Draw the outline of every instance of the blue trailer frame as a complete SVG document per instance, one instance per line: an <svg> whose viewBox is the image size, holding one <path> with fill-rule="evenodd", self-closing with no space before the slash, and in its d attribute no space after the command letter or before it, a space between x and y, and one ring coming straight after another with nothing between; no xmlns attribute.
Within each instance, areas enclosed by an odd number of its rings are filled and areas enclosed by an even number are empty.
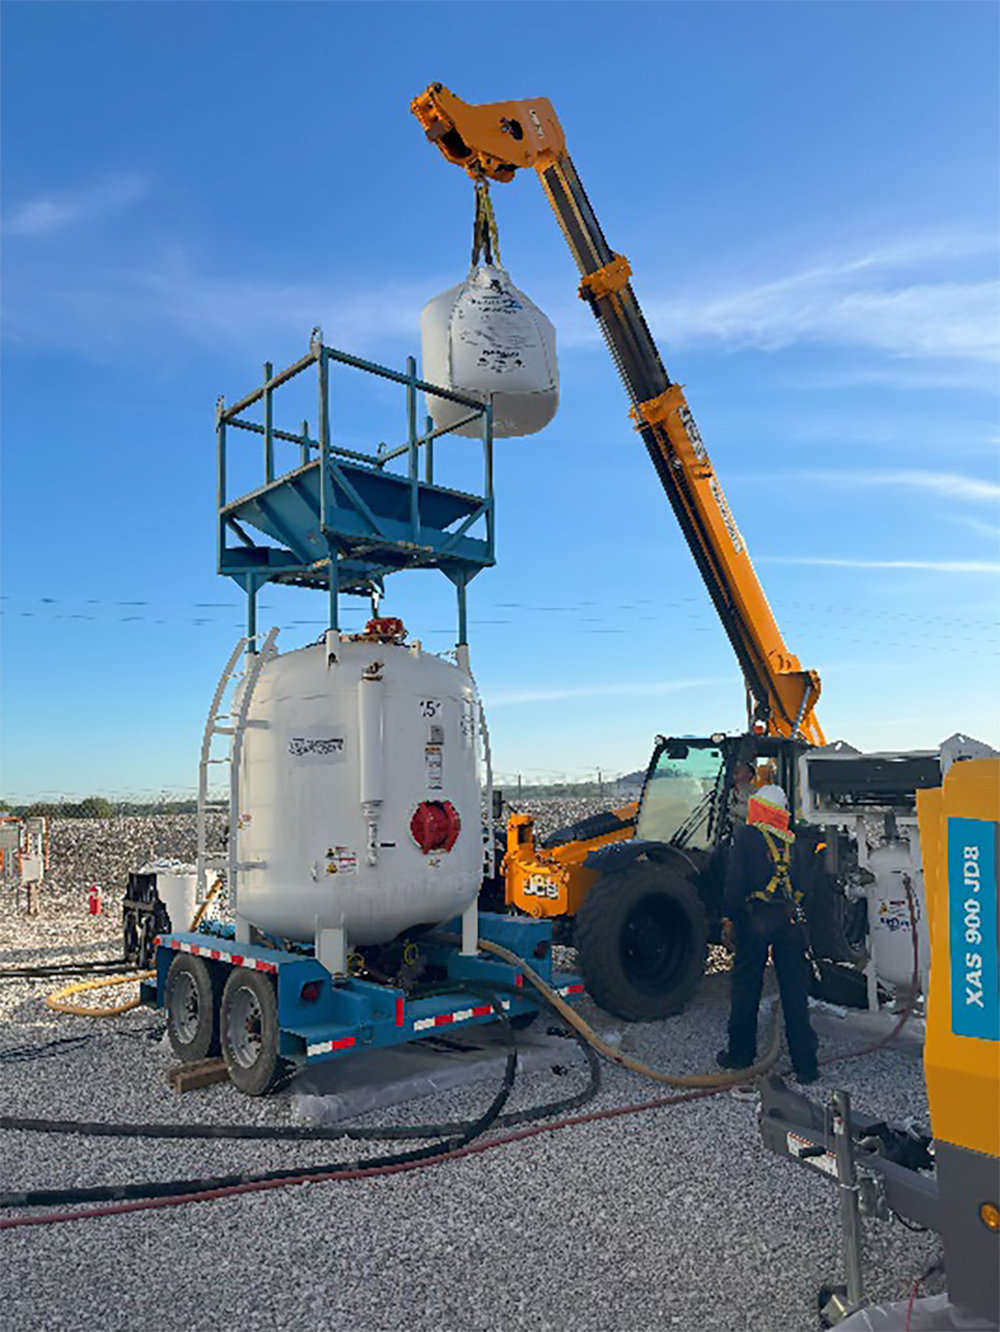
<svg viewBox="0 0 1000 1332"><path fill-rule="evenodd" d="M162 1009L166 1004L167 975L175 957L184 953L202 958L221 981L240 967L270 976L276 986L279 1058L304 1066L363 1050L388 1047L441 1033L442 1028L469 1027L497 1020L480 990L496 988L498 999L511 1019L538 1010L532 986L525 984L524 971L490 954L464 955L457 944L433 934L417 941L422 959L445 975L450 985L472 982L478 990L414 997L401 988L352 976L334 976L310 953L235 942L231 927L209 921L199 932L170 932L156 941L156 982L143 984L144 998ZM564 972L553 973L551 922L480 912L479 936L517 953L566 1001L580 998L584 988L579 976ZM440 928L442 936L460 933L459 918Z"/></svg>

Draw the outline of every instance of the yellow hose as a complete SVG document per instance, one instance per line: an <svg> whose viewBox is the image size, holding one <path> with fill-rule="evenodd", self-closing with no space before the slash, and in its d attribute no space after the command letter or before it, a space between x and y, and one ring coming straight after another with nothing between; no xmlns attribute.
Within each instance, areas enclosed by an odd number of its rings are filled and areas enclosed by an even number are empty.
<svg viewBox="0 0 1000 1332"><path fill-rule="evenodd" d="M122 1005L106 1007L95 1007L65 1002L70 996L87 991L149 979L156 975L156 970L147 970L128 975L96 979L77 983L63 988L45 998L45 1005L55 1012L77 1016L104 1018L119 1016L140 1006L141 1000L137 997ZM196 911L189 927L189 932L196 932L210 902L222 886L222 880L219 876Z"/></svg>
<svg viewBox="0 0 1000 1332"><path fill-rule="evenodd" d="M479 939L478 947L517 967L531 984L556 1008L564 1019L600 1054L611 1062L654 1081L671 1086L694 1088L719 1088L743 1084L767 1071L776 1062L780 1049L780 1002L776 1005L772 1032L767 1049L762 1058L749 1067L729 1072L692 1075L675 1075L659 1072L634 1059L607 1043L518 955L488 940Z"/></svg>
<svg viewBox="0 0 1000 1332"><path fill-rule="evenodd" d="M46 997L44 1005L56 1012L78 1016L93 1017L114 1017L132 1010L140 1005L140 999L137 997L120 1006L106 1007L99 1008L65 1002L69 996L83 992L118 985L150 978L156 975L155 969L126 975L79 982L64 988Z"/></svg>

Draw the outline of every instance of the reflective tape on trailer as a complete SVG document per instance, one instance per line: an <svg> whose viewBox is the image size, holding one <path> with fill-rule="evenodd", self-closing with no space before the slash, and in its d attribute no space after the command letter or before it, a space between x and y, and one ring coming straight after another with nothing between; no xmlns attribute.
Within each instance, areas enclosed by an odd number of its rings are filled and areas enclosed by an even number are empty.
<svg viewBox="0 0 1000 1332"><path fill-rule="evenodd" d="M353 1047L356 1042L356 1037L348 1037L339 1039L316 1043L307 1046L307 1057L329 1053L335 1050Z"/></svg>
<svg viewBox="0 0 1000 1332"><path fill-rule="evenodd" d="M188 953L192 955L227 962L231 965L273 974L277 973L278 968L275 963L200 945L194 945L175 939L169 939L169 946L174 950ZM158 938L153 942L158 948L162 941Z"/></svg>
<svg viewBox="0 0 1000 1332"><path fill-rule="evenodd" d="M412 1027L413 1031L420 1031L461 1022L475 1018L490 1015L493 1011L493 1004L485 1004L448 1013L415 1020ZM510 1009L510 1001L501 1000L502 1007L506 1010Z"/></svg>
<svg viewBox="0 0 1000 1332"><path fill-rule="evenodd" d="M580 983L572 984L556 989L555 993L562 997L576 994L580 994L584 992L584 986Z"/></svg>

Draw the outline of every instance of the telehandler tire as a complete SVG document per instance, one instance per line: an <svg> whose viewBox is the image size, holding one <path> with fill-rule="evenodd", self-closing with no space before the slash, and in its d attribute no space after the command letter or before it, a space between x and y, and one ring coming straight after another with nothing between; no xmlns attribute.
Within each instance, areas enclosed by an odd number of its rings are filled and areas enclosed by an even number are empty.
<svg viewBox="0 0 1000 1332"><path fill-rule="evenodd" d="M816 876L805 902L810 944L815 957L862 967L868 959L868 927L867 904L865 899L851 900L825 876Z"/></svg>
<svg viewBox="0 0 1000 1332"><path fill-rule="evenodd" d="M575 920L575 944L585 989L600 1007L627 1021L653 1021L679 1012L695 990L705 970L708 926L705 910L691 884L670 868L650 862L639 862L622 873L605 876L589 890Z"/></svg>

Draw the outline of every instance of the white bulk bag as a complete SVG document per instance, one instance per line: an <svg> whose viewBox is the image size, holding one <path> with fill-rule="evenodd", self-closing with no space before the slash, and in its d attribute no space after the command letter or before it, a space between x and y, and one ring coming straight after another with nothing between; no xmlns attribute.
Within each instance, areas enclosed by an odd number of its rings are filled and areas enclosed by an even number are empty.
<svg viewBox="0 0 1000 1332"><path fill-rule="evenodd" d="M513 284L503 267L486 265L474 267L465 281L439 294L424 306L421 316L422 365L423 379L485 401L492 395L494 437L528 436L544 428L554 417L558 404L558 376L554 327L545 315ZM444 428L468 414L468 408L427 394L427 408L436 428ZM477 420L456 430L457 435L479 437L482 424Z"/></svg>

